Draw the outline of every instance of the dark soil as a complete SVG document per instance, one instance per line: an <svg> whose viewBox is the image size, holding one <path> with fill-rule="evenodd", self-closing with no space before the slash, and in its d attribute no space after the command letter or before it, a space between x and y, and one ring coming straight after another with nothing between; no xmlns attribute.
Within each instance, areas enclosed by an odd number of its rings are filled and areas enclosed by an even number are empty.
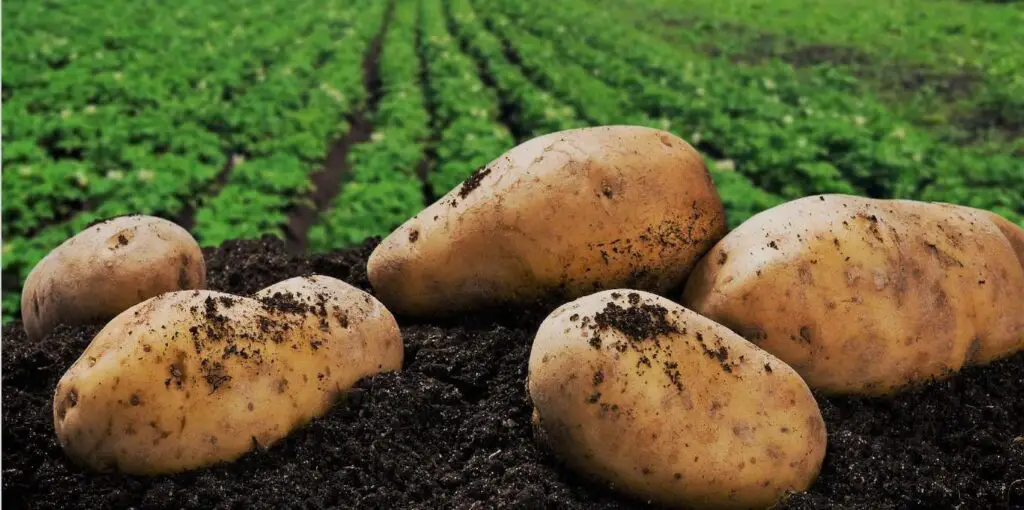
<svg viewBox="0 0 1024 510"><path fill-rule="evenodd" d="M624 334L635 342L648 340L658 336L677 332L676 328L667 318L668 310L662 306L654 304L640 304L640 295L636 293L630 293L627 298L632 306L625 308L614 303L608 303L605 309L595 315L595 323L598 328L613 328ZM619 297L613 293L613 298Z"/></svg>
<svg viewBox="0 0 1024 510"><path fill-rule="evenodd" d="M461 185L459 189L458 196L464 200L471 193L480 186L483 179L484 178L491 173L491 169L487 167L482 167L475 170Z"/></svg>
<svg viewBox="0 0 1024 510"><path fill-rule="evenodd" d="M41 342L28 343L19 322L3 327L3 503L6 508L525 508L601 509L646 507L565 472L534 440L524 380L531 338L549 308L467 315L442 324L402 324L407 356L404 371L365 379L347 401L271 448L255 452L232 464L175 476L151 478L94 474L72 465L57 445L52 426L52 397L56 381L88 344L98 327L61 328ZM829 431L829 451L820 477L809 493L792 496L788 509L852 508L991 509L1024 507L1024 354L990 366L966 370L961 375L894 399L819 398ZM257 242L231 242L207 253L210 288L244 295L290 277L314 272L340 278L369 291L365 263L375 240L355 249L307 257L289 254L282 242L270 239ZM611 328L658 328L656 309L633 316L616 311L605 317ZM638 325L645 317L654 319L654 325Z"/></svg>
<svg viewBox="0 0 1024 510"><path fill-rule="evenodd" d="M324 167L310 175L313 190L309 197L311 204L298 206L289 212L285 231L287 236L289 248L295 252L305 251L308 241L308 231L322 212L330 208L335 197L339 194L344 182L351 172L351 164L348 160L348 154L355 145L363 143L369 140L373 131L371 116L376 109L381 96L382 84L379 74L379 59L385 34L390 23L394 4L388 6L380 32L375 35L369 46L362 64L363 83L367 94L367 104L347 117L349 128L343 137L331 144L325 159Z"/></svg>

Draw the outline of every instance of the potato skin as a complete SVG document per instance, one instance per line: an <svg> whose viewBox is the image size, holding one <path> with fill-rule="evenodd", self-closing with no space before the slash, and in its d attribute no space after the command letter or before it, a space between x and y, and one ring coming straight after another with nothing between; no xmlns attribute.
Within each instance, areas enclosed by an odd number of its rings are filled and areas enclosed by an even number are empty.
<svg viewBox="0 0 1024 510"><path fill-rule="evenodd" d="M1011 244L987 212L947 204L862 198L844 195L821 195L795 200L756 215L722 239L702 260L688 282L681 303L735 331L793 366L813 389L832 394L890 394L954 372L965 365L983 363L1008 355L1024 345L1024 271Z"/></svg>
<svg viewBox="0 0 1024 510"><path fill-rule="evenodd" d="M534 342L529 362L528 387L539 437L573 469L609 483L639 498L678 508L766 508L788 491L806 490L817 477L825 454L827 437L822 415L808 387L790 367L718 324L657 295L620 288L587 296L558 308L542 323Z"/></svg>
<svg viewBox="0 0 1024 510"><path fill-rule="evenodd" d="M1024 267L1024 229L997 214L986 211L983 211L989 218L999 229L1012 246L1021 265ZM971 211L977 211L976 209L970 208L965 208Z"/></svg>
<svg viewBox="0 0 1024 510"><path fill-rule="evenodd" d="M46 336L59 323L74 325L110 319L132 306L164 292L205 288L206 282L205 261L200 247L187 231L174 223L156 216L122 216L90 227L67 240L41 260L25 279L21 299L21 310L24 326L29 339L38 340Z"/></svg>
<svg viewBox="0 0 1024 510"><path fill-rule="evenodd" d="M269 446L324 412L361 377L402 368L403 348L398 327L390 313L368 294L332 278L319 276L288 279L265 289L250 299L212 291L190 291L167 293L130 308L108 324L61 379L54 394L54 424L59 443L73 460L92 469L146 475L175 473L235 459L254 448Z"/></svg>
<svg viewBox="0 0 1024 510"><path fill-rule="evenodd" d="M724 207L700 156L688 143L665 131L635 126L608 126L562 131L534 138L505 153L385 238L368 259L368 273L377 295L396 314L427 316L550 298L569 299L609 287L626 286L662 293L679 286L701 255L726 233Z"/></svg>

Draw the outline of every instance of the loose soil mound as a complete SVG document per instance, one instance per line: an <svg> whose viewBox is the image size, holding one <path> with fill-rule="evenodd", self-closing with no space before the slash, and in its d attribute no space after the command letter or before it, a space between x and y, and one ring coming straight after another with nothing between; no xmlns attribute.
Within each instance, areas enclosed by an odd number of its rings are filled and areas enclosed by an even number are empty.
<svg viewBox="0 0 1024 510"><path fill-rule="evenodd" d="M406 347L406 367L402 373L381 375L361 382L348 401L267 451L252 453L238 462L198 472L154 479L89 473L68 462L57 444L52 429L52 396L56 381L87 345L99 327L62 328L40 343L28 343L19 322L3 328L3 503L6 508L444 508L554 508L587 509L647 507L563 471L552 457L534 445L524 381L531 337L546 314L547 306L528 310L499 310L438 324L402 324ZM829 430L829 449L821 477L809 493L792 496L787 508L1024 508L1024 380L1024 354L893 399L819 398ZM364 264L374 244L326 255L302 257L287 254L282 243L266 240L258 242L231 242L207 252L211 289L245 294L290 277L313 272L338 277L369 291Z"/></svg>

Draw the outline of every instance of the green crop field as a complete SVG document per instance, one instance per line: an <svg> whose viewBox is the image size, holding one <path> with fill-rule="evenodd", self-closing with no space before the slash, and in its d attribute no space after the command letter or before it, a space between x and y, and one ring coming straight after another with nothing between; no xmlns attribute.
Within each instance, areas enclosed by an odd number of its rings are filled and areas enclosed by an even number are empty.
<svg viewBox="0 0 1024 510"><path fill-rule="evenodd" d="M38 260L72 234L100 219L141 212L173 219L190 230L204 246L274 234L296 249L323 251L349 246L388 232L515 144L551 131L601 124L640 124L671 130L704 153L728 210L730 226L782 201L814 193L842 193L951 202L992 210L1024 226L1024 5L1010 3L940 0L564 0L354 0L175 1L136 0L20 2L3 3L3 314L5 322L18 314L21 282Z"/></svg>

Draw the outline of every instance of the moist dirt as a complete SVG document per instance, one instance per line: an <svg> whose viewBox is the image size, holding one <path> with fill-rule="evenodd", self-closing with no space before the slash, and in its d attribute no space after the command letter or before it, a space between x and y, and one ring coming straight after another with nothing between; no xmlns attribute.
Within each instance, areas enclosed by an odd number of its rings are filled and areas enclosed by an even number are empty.
<svg viewBox="0 0 1024 510"><path fill-rule="evenodd" d="M525 383L530 343L541 321L551 309L551 305L522 309L509 308L451 318L438 323L413 323L400 319L406 348L404 371L367 378L330 412L272 447L251 453L236 462L174 476L148 477L94 474L67 460L54 435L52 397L57 380L82 352L101 326L61 327L41 342L29 343L19 322L3 327L2 495L4 508L438 508L607 509L651 508L568 472L535 441ZM809 492L793 495L781 508L808 509L964 508L991 509L1024 508L1024 355L1019 355L894 398L818 398L828 427L828 451L821 475ZM377 239L353 249L311 256L292 255L279 240L232 242L206 252L210 288L245 295L287 278L314 273L336 277L369 291L365 263ZM633 324L638 317L608 317L616 323Z"/></svg>

